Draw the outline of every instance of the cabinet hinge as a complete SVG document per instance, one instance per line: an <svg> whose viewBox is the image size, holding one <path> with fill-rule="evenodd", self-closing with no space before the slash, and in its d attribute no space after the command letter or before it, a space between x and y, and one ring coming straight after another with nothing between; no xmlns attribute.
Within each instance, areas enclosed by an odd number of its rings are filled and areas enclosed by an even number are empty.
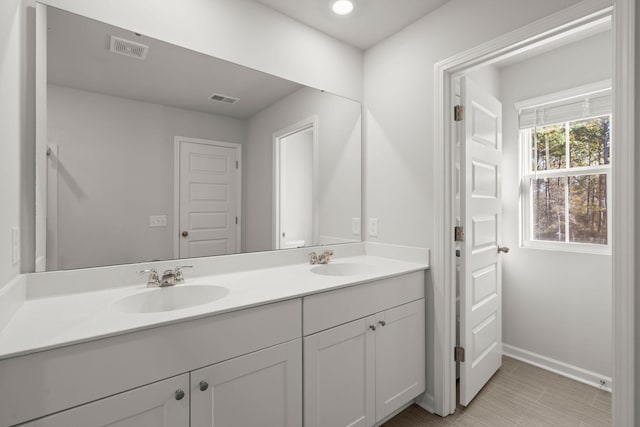
<svg viewBox="0 0 640 427"><path fill-rule="evenodd" d="M240 161L236 160L236 169L240 168L239 167L239 162Z"/></svg>
<svg viewBox="0 0 640 427"><path fill-rule="evenodd" d="M454 105L454 121L460 121L464 120L464 106L460 105L456 105L455 107Z"/></svg>
<svg viewBox="0 0 640 427"><path fill-rule="evenodd" d="M235 219L235 223L237 226L238 222L238 218L236 215Z"/></svg>
<svg viewBox="0 0 640 427"><path fill-rule="evenodd" d="M454 361L457 362L464 362L465 360L465 352L464 348L460 346L456 346L455 348L454 346Z"/></svg>
<svg viewBox="0 0 640 427"><path fill-rule="evenodd" d="M454 229L454 241L457 242L464 242L465 235L464 231L464 227L460 226L455 226Z"/></svg>

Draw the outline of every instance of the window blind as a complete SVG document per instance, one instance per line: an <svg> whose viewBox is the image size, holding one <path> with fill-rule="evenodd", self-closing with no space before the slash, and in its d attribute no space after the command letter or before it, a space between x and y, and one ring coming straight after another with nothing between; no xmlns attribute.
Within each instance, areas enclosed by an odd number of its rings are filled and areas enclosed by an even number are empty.
<svg viewBox="0 0 640 427"><path fill-rule="evenodd" d="M610 114L612 110L612 100L611 89L604 90L549 103L520 109L519 114L519 129L525 129L583 119Z"/></svg>

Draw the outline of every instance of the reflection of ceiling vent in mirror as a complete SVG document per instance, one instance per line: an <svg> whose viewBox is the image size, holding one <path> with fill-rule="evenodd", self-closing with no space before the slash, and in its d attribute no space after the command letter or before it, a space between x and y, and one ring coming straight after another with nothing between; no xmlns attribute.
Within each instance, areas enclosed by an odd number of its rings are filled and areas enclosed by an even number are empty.
<svg viewBox="0 0 640 427"><path fill-rule="evenodd" d="M117 37L111 35L110 46L110 50L111 52L142 60L146 59L149 48L148 46Z"/></svg>
<svg viewBox="0 0 640 427"><path fill-rule="evenodd" d="M214 93L210 95L209 99L210 99L217 102L221 102L231 104L233 104L240 100L237 98L216 93Z"/></svg>

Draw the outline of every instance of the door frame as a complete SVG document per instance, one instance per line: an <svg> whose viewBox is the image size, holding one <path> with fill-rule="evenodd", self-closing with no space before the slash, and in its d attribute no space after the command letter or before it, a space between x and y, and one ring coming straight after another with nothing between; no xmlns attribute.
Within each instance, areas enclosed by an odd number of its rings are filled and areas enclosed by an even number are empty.
<svg viewBox="0 0 640 427"><path fill-rule="evenodd" d="M319 172L319 119L317 115L313 115L275 132L272 135L273 168L272 217L272 249L280 249L280 145L281 139L304 130L311 129L313 133L312 146L313 158L312 185L313 189L312 206L313 217L312 222L312 235L315 239L318 235L318 220L316 213L318 204ZM311 246L314 242L310 245L305 243L305 246Z"/></svg>
<svg viewBox="0 0 640 427"><path fill-rule="evenodd" d="M47 145L46 154L47 164L46 209L46 255L45 259L36 259L36 265L42 266L43 262L45 266L45 271L58 270L58 261L59 221L58 217L59 213L58 205L59 191L59 169L60 165L59 158L59 148L58 144L53 143Z"/></svg>
<svg viewBox="0 0 640 427"><path fill-rule="evenodd" d="M635 355L634 304L634 241L635 195L634 191L635 169L634 160L635 114L634 110L635 82L634 52L635 10L634 0L586 0L464 52L435 64L434 131L435 145L434 186L436 206L435 215L435 246L432 268L434 294L434 323L444 329L444 334L435 336L434 371L434 412L443 416L453 413L456 407L455 366L452 355L455 344L455 286L451 286L455 279L455 244L452 237L455 195L452 134L451 130L452 112L451 92L453 75L510 54L514 54L601 18L611 16L614 45L613 76L614 120L613 131L616 136L616 164L612 171L613 185L612 247L613 331L613 395L612 414L614 426L626 426L634 424L634 359Z"/></svg>
<svg viewBox="0 0 640 427"><path fill-rule="evenodd" d="M241 239L242 231L242 182L242 144L235 143L178 136L174 136L174 153L173 160L174 180L173 203L173 255L174 259L180 259L180 240L179 236L180 232L180 145L181 141L205 145L225 147L237 149L238 165L237 171L238 177L238 182L236 198L236 205L238 221L236 229L236 253L241 253L242 249L242 243Z"/></svg>

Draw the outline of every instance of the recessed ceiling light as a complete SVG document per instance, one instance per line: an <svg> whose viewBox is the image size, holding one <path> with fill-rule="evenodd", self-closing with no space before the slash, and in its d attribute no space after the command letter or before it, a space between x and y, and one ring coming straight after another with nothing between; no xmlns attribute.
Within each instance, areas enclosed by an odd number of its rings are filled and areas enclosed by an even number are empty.
<svg viewBox="0 0 640 427"><path fill-rule="evenodd" d="M338 14L339 15L346 15L352 12L354 8L354 3L350 0L338 0L334 2L333 3L331 7L334 13Z"/></svg>

